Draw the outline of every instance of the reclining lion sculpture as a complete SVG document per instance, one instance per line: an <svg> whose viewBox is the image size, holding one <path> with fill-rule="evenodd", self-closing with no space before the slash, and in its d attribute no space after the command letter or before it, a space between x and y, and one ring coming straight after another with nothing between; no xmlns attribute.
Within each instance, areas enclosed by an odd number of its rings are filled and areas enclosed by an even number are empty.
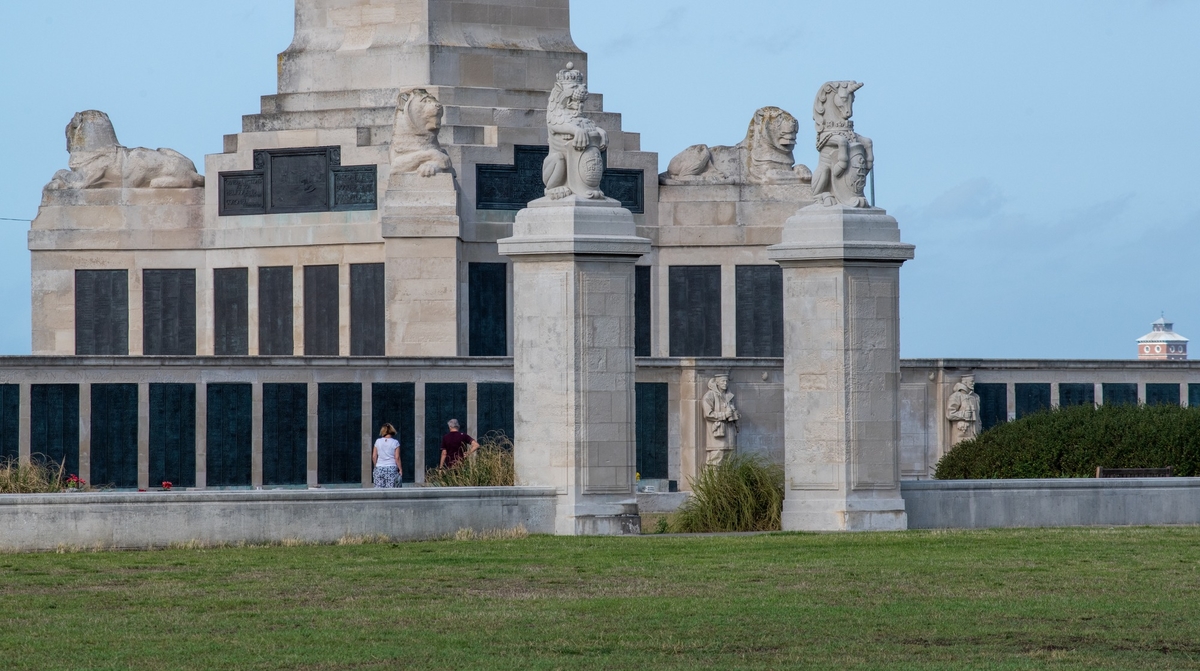
<svg viewBox="0 0 1200 671"><path fill-rule="evenodd" d="M127 148L119 144L111 121L105 112L90 110L76 113L66 129L67 149L70 154L68 170L58 170L46 189L154 188L198 188L204 186L204 177L198 173L193 162L185 156L172 149Z"/></svg>
<svg viewBox="0 0 1200 671"><path fill-rule="evenodd" d="M811 172L805 165L795 163L794 154L800 124L794 116L778 107L764 107L755 112L744 140L736 146L710 146L702 144L691 146L672 159L666 172L659 176L662 184L769 184L806 183L811 180Z"/></svg>

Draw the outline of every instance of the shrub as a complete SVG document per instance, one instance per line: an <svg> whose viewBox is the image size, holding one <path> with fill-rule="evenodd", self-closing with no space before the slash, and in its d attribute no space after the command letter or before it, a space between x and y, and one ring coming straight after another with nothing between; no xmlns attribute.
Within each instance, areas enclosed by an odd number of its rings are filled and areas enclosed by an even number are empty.
<svg viewBox="0 0 1200 671"><path fill-rule="evenodd" d="M426 471L426 483L434 486L449 487L514 486L515 474L512 443L503 432L490 432L479 440L479 449L472 455L464 458L453 466L442 469L431 469Z"/></svg>
<svg viewBox="0 0 1200 671"><path fill-rule="evenodd" d="M64 491L66 487L66 479L64 475L64 466L56 463L47 463L36 460L28 464L22 464L16 460L0 461L0 494L54 493Z"/></svg>
<svg viewBox="0 0 1200 671"><path fill-rule="evenodd" d="M1039 413L995 427L972 440L959 443L938 462L935 475L937 479L978 479L1094 477L1096 468L1174 468L1174 475L1191 477L1200 473L1200 408L1182 408L1177 406L1081 405Z"/></svg>
<svg viewBox="0 0 1200 671"><path fill-rule="evenodd" d="M781 515L784 492L784 474L781 466L766 463L753 456L738 455L727 458L718 466L707 466L692 484L693 494L678 511L673 526L675 531L689 533L781 530Z"/></svg>

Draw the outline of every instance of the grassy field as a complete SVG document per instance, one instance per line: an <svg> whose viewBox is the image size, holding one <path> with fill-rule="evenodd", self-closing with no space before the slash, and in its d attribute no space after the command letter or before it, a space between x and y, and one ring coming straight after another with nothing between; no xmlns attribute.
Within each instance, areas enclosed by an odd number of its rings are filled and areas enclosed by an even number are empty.
<svg viewBox="0 0 1200 671"><path fill-rule="evenodd" d="M912 533L893 534L579 539L539 537L514 540L50 554L0 555L0 668L9 669L639 669L1200 669L1200 528Z"/></svg>

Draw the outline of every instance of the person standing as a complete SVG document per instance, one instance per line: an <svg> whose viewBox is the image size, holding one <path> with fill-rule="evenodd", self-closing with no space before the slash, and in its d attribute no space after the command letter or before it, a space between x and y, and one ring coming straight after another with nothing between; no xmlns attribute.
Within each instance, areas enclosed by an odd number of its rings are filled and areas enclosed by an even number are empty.
<svg viewBox="0 0 1200 671"><path fill-rule="evenodd" d="M373 478L374 488L396 488L401 486L402 480L402 471L400 467L399 452L399 442L395 439L396 431L390 423L385 423L380 430L380 437L375 443L372 450Z"/></svg>
<svg viewBox="0 0 1200 671"><path fill-rule="evenodd" d="M441 458L439 469L454 466L466 456L478 450L478 443L469 435L460 431L460 426L457 419L451 419L448 423L449 432L443 436Z"/></svg>

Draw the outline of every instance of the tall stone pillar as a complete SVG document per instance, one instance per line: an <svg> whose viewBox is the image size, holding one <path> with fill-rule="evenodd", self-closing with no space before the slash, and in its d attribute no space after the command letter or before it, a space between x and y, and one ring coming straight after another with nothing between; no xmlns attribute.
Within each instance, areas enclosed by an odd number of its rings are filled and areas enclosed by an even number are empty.
<svg viewBox="0 0 1200 671"><path fill-rule="evenodd" d="M784 225L783 243L769 248L770 257L784 268L785 497L782 520L784 530L901 530L907 528L905 508L899 489L899 266L914 255L914 246L901 243L897 221L882 210L813 205L802 209Z"/></svg>
<svg viewBox="0 0 1200 671"><path fill-rule="evenodd" d="M458 355L459 268L461 257L460 223L457 214L457 192L452 175L443 173L427 178L414 173L392 175L385 197L381 222L386 261L386 353L390 356L445 357Z"/></svg>
<svg viewBox="0 0 1200 671"><path fill-rule="evenodd" d="M634 215L599 189L603 171L602 151L607 147L608 135L580 113L587 95L582 73L569 64L558 76L547 113L550 150L543 172L547 194L517 213L511 237L499 241L499 252L513 259L515 423L515 462L517 485L555 487L559 493L555 533L562 535L615 535L641 532L636 499L634 319L634 261L650 251L650 241L636 236Z"/></svg>
<svg viewBox="0 0 1200 671"><path fill-rule="evenodd" d="M813 189L817 203L801 209L785 223L781 244L768 248L768 255L784 268L785 497L782 522L784 530L901 530L907 528L905 506L899 490L900 394L899 347L899 267L914 256L914 247L901 242L897 221L883 210L869 206L863 190L874 160L871 140L855 132L851 118L858 81L827 82L817 94L813 110L820 161L814 174Z"/></svg>
<svg viewBox="0 0 1200 671"><path fill-rule="evenodd" d="M634 261L651 250L649 240L636 237L632 213L611 203L560 202L541 199L517 215L513 237L500 241L500 253L513 259L516 478L519 485L556 487L560 493L555 533L562 535L614 535L640 532L635 490L634 363Z"/></svg>

